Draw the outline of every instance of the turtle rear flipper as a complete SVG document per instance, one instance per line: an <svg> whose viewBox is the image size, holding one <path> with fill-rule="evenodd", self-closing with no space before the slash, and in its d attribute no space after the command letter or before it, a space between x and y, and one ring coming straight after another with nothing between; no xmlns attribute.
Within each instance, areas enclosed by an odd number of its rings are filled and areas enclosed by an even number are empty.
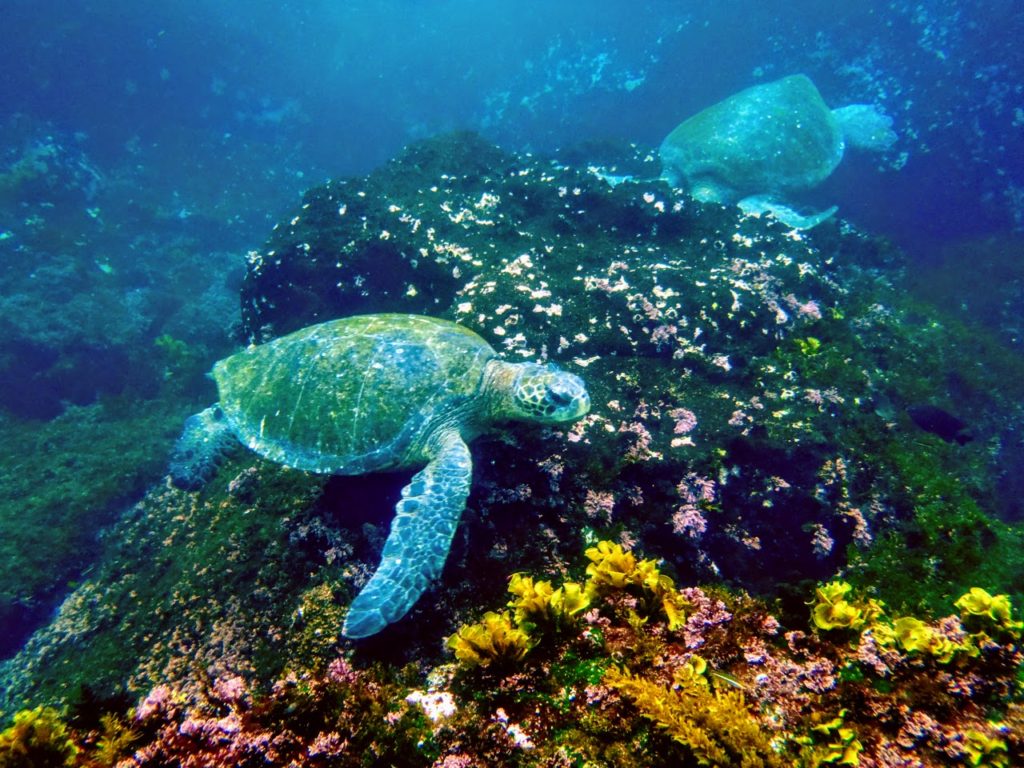
<svg viewBox="0 0 1024 768"><path fill-rule="evenodd" d="M214 405L188 418L185 423L183 433L176 443L169 465L169 472L174 485L185 490L195 490L201 487L213 476L224 457L238 443L227 423L219 406Z"/></svg>
<svg viewBox="0 0 1024 768"><path fill-rule="evenodd" d="M465 506L471 484L472 464L468 446L456 432L445 440L439 453L424 469L417 473L403 490L378 569L351 604L342 631L350 639L370 636L403 617L429 585L442 571L453 535Z"/></svg>
<svg viewBox="0 0 1024 768"><path fill-rule="evenodd" d="M753 195L740 200L736 205L747 215L757 215L770 214L790 228L798 230L807 230L817 226L832 217L838 210L838 206L832 206L823 211L811 214L801 214L794 209L766 195Z"/></svg>
<svg viewBox="0 0 1024 768"><path fill-rule="evenodd" d="M847 145L868 151L883 152L888 150L899 138L892 128L893 120L876 106L868 104L853 104L832 110L832 115L842 132Z"/></svg>

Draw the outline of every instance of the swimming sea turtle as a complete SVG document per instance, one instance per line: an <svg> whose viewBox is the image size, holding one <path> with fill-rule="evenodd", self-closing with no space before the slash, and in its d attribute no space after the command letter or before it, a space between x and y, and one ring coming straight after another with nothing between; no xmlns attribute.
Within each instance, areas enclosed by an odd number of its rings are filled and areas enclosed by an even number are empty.
<svg viewBox="0 0 1024 768"><path fill-rule="evenodd" d="M353 639L372 635L403 616L441 570L471 485L471 458L467 443L497 421L518 419L552 423L572 421L588 413L591 401L581 379L552 365L505 362L478 334L449 321L416 315L379 314L344 318L312 326L221 360L212 369L221 396L218 404L189 420L172 463L172 475L177 483L189 486L212 457L207 447L220 445L227 431L259 455L288 466L319 473L351 475L425 465L402 491L378 569L349 607L342 633Z"/></svg>
<svg viewBox="0 0 1024 768"><path fill-rule="evenodd" d="M810 78L798 74L746 89L694 115L675 128L663 141L660 152L664 176L671 184L685 188L698 200L738 205L749 213L771 212L790 226L804 229L814 226L835 213L835 206L822 213L803 216L782 203L788 193L809 189L824 181L841 161L847 144L875 151L887 150L897 138L891 128L892 120L871 105L857 104L830 111Z"/></svg>

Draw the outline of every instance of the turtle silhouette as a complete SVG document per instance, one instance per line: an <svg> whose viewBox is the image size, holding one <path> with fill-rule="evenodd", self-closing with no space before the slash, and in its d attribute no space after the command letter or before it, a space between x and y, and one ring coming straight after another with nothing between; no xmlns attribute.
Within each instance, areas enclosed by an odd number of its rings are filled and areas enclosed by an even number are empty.
<svg viewBox="0 0 1024 768"><path fill-rule="evenodd" d="M885 151L896 139L891 120L872 105L856 104L830 110L812 81L804 75L798 74L745 89L705 109L681 123L661 142L660 153L664 178L674 186L683 188L700 201L735 204L748 213L770 212L789 226L804 229L817 225L835 213L835 206L816 214L802 215L785 203L788 194L809 189L824 181L842 160L847 145L874 151Z"/></svg>

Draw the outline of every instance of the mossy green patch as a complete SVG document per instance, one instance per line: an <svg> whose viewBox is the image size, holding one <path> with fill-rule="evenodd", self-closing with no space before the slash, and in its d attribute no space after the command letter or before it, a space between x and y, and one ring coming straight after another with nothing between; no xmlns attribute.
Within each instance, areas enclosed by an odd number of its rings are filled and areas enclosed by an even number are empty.
<svg viewBox="0 0 1024 768"><path fill-rule="evenodd" d="M0 624L11 627L29 619L35 606L48 604L88 567L99 552L98 534L131 502L140 496L164 471L168 447L190 406L167 400L136 401L126 406L114 401L69 409L52 421L40 422L0 414L0 520Z"/></svg>
<svg viewBox="0 0 1024 768"><path fill-rule="evenodd" d="M254 464L250 454L226 464L223 472L202 493L189 493L158 485L108 532L101 566L70 594L53 624L33 638L25 649L1 672L7 699L0 706L19 706L18 700L74 700L86 689L105 697L129 691L136 695L161 681L186 673L199 657L212 674L241 653L255 672L280 671L289 660L284 644L300 602L292 602L298 586L307 584L308 558L320 558L317 524L307 525L308 516L323 481L300 472ZM313 663L324 648L298 642L302 657ZM250 594L250 606L243 611L236 595ZM250 496L254 484L259 484L259 496ZM130 671L126 668L125 659L135 660Z"/></svg>
<svg viewBox="0 0 1024 768"><path fill-rule="evenodd" d="M984 455L968 453L933 436L924 434L912 441L890 442L879 447L875 462L888 469L895 484L891 490L892 516L886 529L868 550L851 549L850 580L860 587L869 589L887 604L909 611L941 612L955 598L974 585L983 585L995 591L1007 591L1019 602L1024 592L1024 532L1020 526L1003 523L984 510L977 499L986 497L979 485L985 476Z"/></svg>

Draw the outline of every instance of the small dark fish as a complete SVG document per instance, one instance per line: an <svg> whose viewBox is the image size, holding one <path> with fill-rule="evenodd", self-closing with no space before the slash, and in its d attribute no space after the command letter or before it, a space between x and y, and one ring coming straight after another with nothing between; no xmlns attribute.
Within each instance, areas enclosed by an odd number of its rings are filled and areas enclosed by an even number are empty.
<svg viewBox="0 0 1024 768"><path fill-rule="evenodd" d="M961 446L975 439L967 430L968 425L952 414L938 407L930 405L918 405L907 408L907 413L915 424L921 429L934 434L947 442L955 442Z"/></svg>

